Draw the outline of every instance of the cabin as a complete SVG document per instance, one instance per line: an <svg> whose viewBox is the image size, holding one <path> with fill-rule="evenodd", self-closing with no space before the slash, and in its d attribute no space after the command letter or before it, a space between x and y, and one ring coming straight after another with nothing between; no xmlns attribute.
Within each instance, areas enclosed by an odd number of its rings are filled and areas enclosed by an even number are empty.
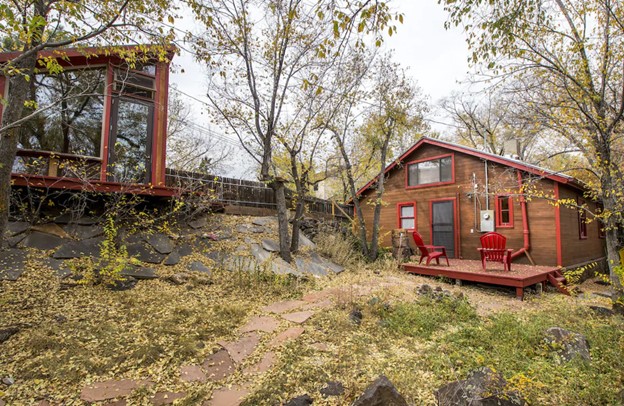
<svg viewBox="0 0 624 406"><path fill-rule="evenodd" d="M118 46L114 47L69 49L39 52L38 57L43 68L49 58L55 59L63 68L62 72L50 72L41 67L31 81L30 100L35 101L42 111L33 115L34 110L25 109L24 117L31 115L20 127L17 155L12 168L12 185L53 189L84 190L100 192L125 192L149 195L170 196L174 194L174 190L165 186L169 64L175 51L173 47L153 53L148 46ZM0 66L19 56L18 52L0 53ZM0 74L0 95L8 96L8 78ZM0 103L0 120L4 107Z"/></svg>
<svg viewBox="0 0 624 406"><path fill-rule="evenodd" d="M586 207L591 213L601 209L598 204L584 197L586 190L579 181L571 177L513 159L484 152L449 142L423 137L386 169L380 225L380 246L391 247L391 229L418 230L426 243L445 247L449 258L479 260L480 236L494 230L507 238L507 248L515 249L512 255L513 263L563 267L572 267L605 258L605 237L598 221L592 221L587 212L552 203L562 198ZM376 178L357 191L366 223L372 225Z"/></svg>

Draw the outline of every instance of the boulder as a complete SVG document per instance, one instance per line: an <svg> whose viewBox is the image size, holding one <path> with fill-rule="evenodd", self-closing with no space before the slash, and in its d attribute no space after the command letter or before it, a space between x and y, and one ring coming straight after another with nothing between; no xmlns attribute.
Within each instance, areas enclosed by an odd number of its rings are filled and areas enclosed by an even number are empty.
<svg viewBox="0 0 624 406"><path fill-rule="evenodd" d="M313 404L313 399L307 394L306 394L293 398L284 404L284 406L307 406Z"/></svg>
<svg viewBox="0 0 624 406"><path fill-rule="evenodd" d="M192 220L187 223L192 229L198 229L202 228L206 226L208 222L206 217L199 217L199 218Z"/></svg>
<svg viewBox="0 0 624 406"><path fill-rule="evenodd" d="M156 252L149 247L142 243L138 242L139 243L132 243L127 245L127 251L130 256L136 258L142 262L158 264L161 263L165 256L165 255Z"/></svg>
<svg viewBox="0 0 624 406"><path fill-rule="evenodd" d="M329 381L331 382L327 382L326 386L321 389L320 388L320 392L323 397L336 396L340 396L344 394L345 390L344 386L341 382L333 381Z"/></svg>
<svg viewBox="0 0 624 406"><path fill-rule="evenodd" d="M14 236L20 234L21 234L26 231L30 228L30 223L21 221L10 221L7 225L7 230L10 236Z"/></svg>
<svg viewBox="0 0 624 406"><path fill-rule="evenodd" d="M91 225L93 226L85 225L81 225L73 223L63 226L64 230L75 238L79 240L85 240L101 236L104 234L104 230L102 226L98 225Z"/></svg>
<svg viewBox="0 0 624 406"><path fill-rule="evenodd" d="M17 280L25 270L25 264L27 256L24 251L17 249L10 249L2 251L0 248L0 281L4 280L13 281Z"/></svg>
<svg viewBox="0 0 624 406"><path fill-rule="evenodd" d="M114 281L107 286L110 290L115 291L124 291L132 289L136 286L138 280L132 277L128 276L122 279Z"/></svg>
<svg viewBox="0 0 624 406"><path fill-rule="evenodd" d="M12 336L16 334L20 331L19 327L13 326L12 327L2 328L0 330L0 343L4 343L6 341Z"/></svg>
<svg viewBox="0 0 624 406"><path fill-rule="evenodd" d="M507 383L500 373L494 373L491 369L483 367L471 372L465 380L454 381L443 386L434 393L439 406L512 406L525 405L526 403L519 393L506 390Z"/></svg>
<svg viewBox="0 0 624 406"><path fill-rule="evenodd" d="M43 265L48 267L53 270L60 279L68 278L71 274L71 271L64 261L58 259L50 258L45 258L42 262Z"/></svg>
<svg viewBox="0 0 624 406"><path fill-rule="evenodd" d="M145 241L156 251L161 254L168 254L172 252L174 248L174 246L170 238L166 235L159 233L155 233L157 234L152 234L145 237Z"/></svg>
<svg viewBox="0 0 624 406"><path fill-rule="evenodd" d="M163 263L164 265L169 266L177 265L180 261L181 259L180 254L176 251L178 250L175 250L169 254Z"/></svg>
<svg viewBox="0 0 624 406"><path fill-rule="evenodd" d="M189 275L185 273L177 273L173 275L172 275L167 278L168 279L166 280L175 285L181 285L185 284L188 280L189 279Z"/></svg>
<svg viewBox="0 0 624 406"><path fill-rule="evenodd" d="M84 256L98 257L100 253L100 245L103 240L102 238L95 238L83 241L71 241L59 247L54 253L52 257L56 259L68 259L86 257Z"/></svg>
<svg viewBox="0 0 624 406"><path fill-rule="evenodd" d="M577 356L586 361L590 361L591 359L589 348L589 344L585 336L559 327L552 327L546 330L546 341L551 347L555 349L564 361L570 361Z"/></svg>
<svg viewBox="0 0 624 406"><path fill-rule="evenodd" d="M597 315L604 317L609 317L614 315L614 311L611 309L605 307L597 306L589 306L592 311Z"/></svg>
<svg viewBox="0 0 624 406"><path fill-rule="evenodd" d="M53 235L62 238L67 239L71 239L71 236L57 224L53 223L47 223L45 224L41 224L30 227L32 231L37 231L43 233Z"/></svg>
<svg viewBox="0 0 624 406"><path fill-rule="evenodd" d="M54 235L38 231L34 231L21 241L19 245L29 248L34 248L42 250L50 250L58 247L69 240Z"/></svg>
<svg viewBox="0 0 624 406"><path fill-rule="evenodd" d="M358 325L361 324L362 318L363 320L363 315L360 309L354 308L349 314L349 319L354 323Z"/></svg>
<svg viewBox="0 0 624 406"><path fill-rule="evenodd" d="M407 402L390 381L384 376L382 375L375 380L353 404L352 406L408 406Z"/></svg>
<svg viewBox="0 0 624 406"><path fill-rule="evenodd" d="M159 278L154 269L150 268L129 266L124 269L121 273L122 276L127 277L131 277L140 280L146 280Z"/></svg>
<svg viewBox="0 0 624 406"><path fill-rule="evenodd" d="M189 271L200 272L208 275L212 274L209 268L205 266L202 262L198 261L194 261L189 264L188 269Z"/></svg>
<svg viewBox="0 0 624 406"><path fill-rule="evenodd" d="M269 217L257 217L252 220L252 224L254 225L266 227L266 226L277 225L278 221L277 217L267 216Z"/></svg>
<svg viewBox="0 0 624 406"><path fill-rule="evenodd" d="M262 248L267 251L272 252L279 252L280 250L279 244L275 241L271 239L263 239L262 242Z"/></svg>

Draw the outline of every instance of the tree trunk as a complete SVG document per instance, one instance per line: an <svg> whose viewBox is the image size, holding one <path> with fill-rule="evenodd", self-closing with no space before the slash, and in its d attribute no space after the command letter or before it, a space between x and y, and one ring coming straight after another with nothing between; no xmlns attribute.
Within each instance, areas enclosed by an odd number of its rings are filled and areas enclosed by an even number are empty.
<svg viewBox="0 0 624 406"><path fill-rule="evenodd" d="M378 240L379 238L379 226L382 203L382 199L384 192L384 187L387 151L390 139L391 133L387 133L381 150L380 165L380 171L378 176L376 198L374 210L371 242L371 246L369 254L369 259L372 261L376 260L378 256L379 244Z"/></svg>
<svg viewBox="0 0 624 406"><path fill-rule="evenodd" d="M366 226L360 202L357 196L352 168L348 154L346 152L342 139L336 135L334 135L342 156L345 161L345 169L347 177L349 191L354 205L356 217L358 222L360 243L361 243L362 254L367 258L369 255Z"/></svg>
<svg viewBox="0 0 624 406"><path fill-rule="evenodd" d="M282 259L289 263L292 261L290 250L289 232L288 213L286 202L284 181L281 179L275 179L271 184L271 185L275 192L277 209L280 255Z"/></svg>
<svg viewBox="0 0 624 406"><path fill-rule="evenodd" d="M11 173L17 151L19 126L10 129L0 134L0 248L6 248L8 244L8 239L6 233L10 208L11 184ZM2 119L3 126L9 125L22 117L25 102L29 93L29 83L26 79L27 73L32 75L32 71L36 64L36 53L31 56L27 57L20 61L16 68L24 70L9 79L9 86L8 103L4 112Z"/></svg>

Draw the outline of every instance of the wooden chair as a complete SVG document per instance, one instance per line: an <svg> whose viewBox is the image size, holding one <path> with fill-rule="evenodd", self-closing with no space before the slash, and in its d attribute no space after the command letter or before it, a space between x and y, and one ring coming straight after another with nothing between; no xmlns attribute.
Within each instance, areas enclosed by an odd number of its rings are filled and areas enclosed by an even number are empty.
<svg viewBox="0 0 624 406"><path fill-rule="evenodd" d="M419 265L426 257L426 265L430 264L431 260L435 259L437 264L440 264L439 258L441 257L445 258L448 266L450 266L445 247L441 246L425 245L421 235L415 230L412 234L415 243L421 254Z"/></svg>
<svg viewBox="0 0 624 406"><path fill-rule="evenodd" d="M489 232L480 237L482 247L478 249L480 253L484 272L486 269L486 261L491 261L503 263L505 271L511 271L511 254L514 249L506 249L506 237L496 232Z"/></svg>

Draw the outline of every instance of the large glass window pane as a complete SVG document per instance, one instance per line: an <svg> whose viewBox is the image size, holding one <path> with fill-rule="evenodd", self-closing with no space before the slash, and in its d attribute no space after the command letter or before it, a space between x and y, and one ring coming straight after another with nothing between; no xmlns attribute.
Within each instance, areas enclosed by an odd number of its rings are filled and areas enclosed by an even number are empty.
<svg viewBox="0 0 624 406"><path fill-rule="evenodd" d="M448 182L452 181L452 158L450 157L440 158L440 182Z"/></svg>
<svg viewBox="0 0 624 406"><path fill-rule="evenodd" d="M105 81L105 69L87 69L85 70L71 70L56 74L36 74L31 82L29 100L36 101L38 107L41 111L21 126L19 136L18 145L19 149L30 149L95 157L99 157L100 153L104 100L103 96ZM25 116L33 113L33 109L26 109Z"/></svg>
<svg viewBox="0 0 624 406"><path fill-rule="evenodd" d="M117 126L114 148L114 160L109 171L115 181L131 183L146 182L149 168L149 143L152 125L153 106L128 99L119 99L118 103Z"/></svg>
<svg viewBox="0 0 624 406"><path fill-rule="evenodd" d="M435 183L439 182L439 160L430 161L422 162L418 164L418 184L424 184Z"/></svg>

